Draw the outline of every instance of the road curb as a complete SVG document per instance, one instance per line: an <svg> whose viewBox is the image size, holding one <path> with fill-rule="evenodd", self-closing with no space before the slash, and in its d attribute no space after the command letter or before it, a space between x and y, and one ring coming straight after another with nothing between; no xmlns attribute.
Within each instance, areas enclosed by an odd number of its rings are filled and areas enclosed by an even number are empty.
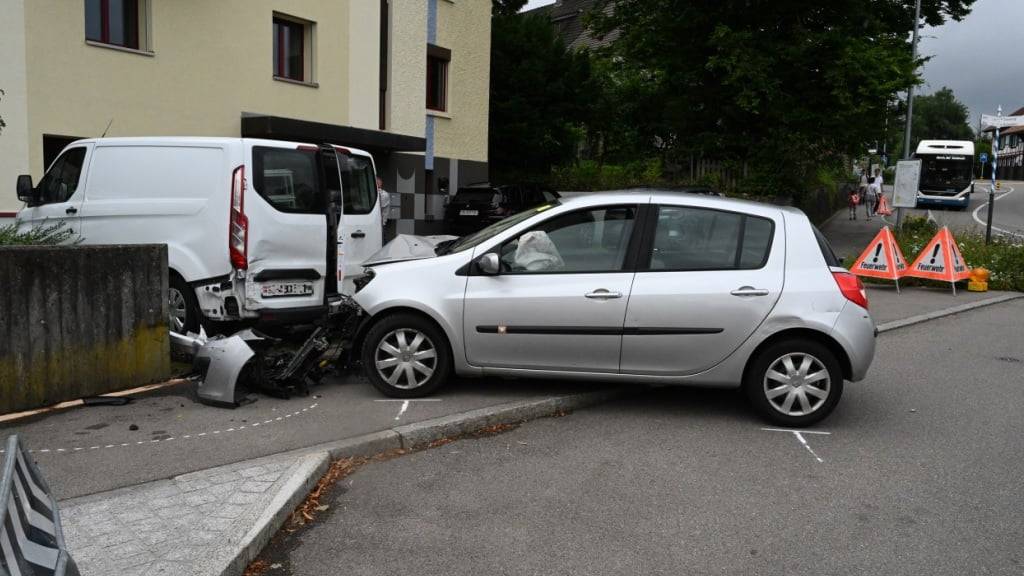
<svg viewBox="0 0 1024 576"><path fill-rule="evenodd" d="M517 401L396 427L391 430L399 436L403 448L410 449L421 447L437 440L457 436L494 425L517 423L557 414L564 411L577 409L603 402L626 394L628 389L621 388L610 390L553 397L536 400Z"/></svg>
<svg viewBox="0 0 1024 576"><path fill-rule="evenodd" d="M331 460L330 455L326 450L315 453L305 455L293 468L290 477L276 494L253 526L236 544L237 549L228 565L220 572L220 576L240 576L285 522L288 517L305 498L310 491L327 471Z"/></svg>
<svg viewBox="0 0 1024 576"><path fill-rule="evenodd" d="M1014 293L969 303L907 318L889 322L877 326L879 333L882 333L952 315L980 308L1010 301L1024 297L1024 294L1018 293Z"/></svg>

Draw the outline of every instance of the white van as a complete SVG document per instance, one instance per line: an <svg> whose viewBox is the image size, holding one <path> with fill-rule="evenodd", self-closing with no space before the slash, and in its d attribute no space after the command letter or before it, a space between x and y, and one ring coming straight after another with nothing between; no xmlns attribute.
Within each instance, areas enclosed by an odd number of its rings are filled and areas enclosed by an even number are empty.
<svg viewBox="0 0 1024 576"><path fill-rule="evenodd" d="M170 327L178 331L197 331L201 317L213 321L299 322L321 315L329 299L338 293L346 275L361 271L361 262L382 247L382 226L373 157L364 151L332 145L318 146L281 141L234 138L95 138L75 142L66 147L34 188L29 175L18 177L17 197L27 205L16 215L20 229L65 222L83 244L166 244L168 248Z"/></svg>

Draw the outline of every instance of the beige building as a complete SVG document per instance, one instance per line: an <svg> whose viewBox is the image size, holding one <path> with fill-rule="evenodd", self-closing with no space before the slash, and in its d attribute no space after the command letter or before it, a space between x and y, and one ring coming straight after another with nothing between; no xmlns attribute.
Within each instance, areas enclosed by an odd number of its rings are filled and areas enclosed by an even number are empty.
<svg viewBox="0 0 1024 576"><path fill-rule="evenodd" d="M7 125L0 137L0 216L9 216L20 208L13 191L16 174L30 173L36 181L66 143L82 137L187 135L260 137L347 145L371 151L394 201L392 210L399 232L436 232L443 212L443 193L460 185L486 180L491 1L487 0L0 0L0 90L0 113Z"/></svg>

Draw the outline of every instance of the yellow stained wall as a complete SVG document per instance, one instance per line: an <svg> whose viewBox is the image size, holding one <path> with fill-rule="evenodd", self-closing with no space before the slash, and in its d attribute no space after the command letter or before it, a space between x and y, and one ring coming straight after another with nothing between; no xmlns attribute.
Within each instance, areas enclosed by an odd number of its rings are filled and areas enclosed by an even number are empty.
<svg viewBox="0 0 1024 576"><path fill-rule="evenodd" d="M389 83L387 95L387 130L422 137L425 131L426 44L427 12L427 0L390 0Z"/></svg>
<svg viewBox="0 0 1024 576"><path fill-rule="evenodd" d="M15 212L22 206L15 196L15 179L17 175L27 173L29 169L27 93L24 14L25 0L0 0L0 87L5 93L0 99L0 115L6 124L0 136L0 212ZM5 222L0 219L0 226Z"/></svg>
<svg viewBox="0 0 1024 576"><path fill-rule="evenodd" d="M487 161L488 139L491 20L491 2L487 0L438 0L437 45L451 50L452 54L448 72L448 114L435 118L435 156L480 161ZM425 103L420 103L421 108L425 110Z"/></svg>
<svg viewBox="0 0 1024 576"><path fill-rule="evenodd" d="M112 118L109 136L148 135L186 135L239 136L241 111L347 124L349 91L348 2L316 0L150 0L151 56L85 44L83 2L68 0L31 0L26 6L29 119L29 152L31 169L37 180L42 172L42 135L99 136ZM314 78L319 88L273 80L273 56L272 18L275 11L315 22Z"/></svg>

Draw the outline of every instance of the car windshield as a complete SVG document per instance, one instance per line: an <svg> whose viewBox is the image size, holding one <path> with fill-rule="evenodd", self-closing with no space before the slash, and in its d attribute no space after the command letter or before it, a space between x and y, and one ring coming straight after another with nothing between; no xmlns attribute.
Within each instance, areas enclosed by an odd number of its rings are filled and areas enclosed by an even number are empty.
<svg viewBox="0 0 1024 576"><path fill-rule="evenodd" d="M495 223L479 231L461 238L443 246L439 246L436 252L439 256L445 254L460 252L472 248L485 241L545 210L552 208L557 203L549 203L529 209Z"/></svg>
<svg viewBox="0 0 1024 576"><path fill-rule="evenodd" d="M965 157L935 156L928 157L922 157L923 162L920 182L922 187L927 189L932 188L962 188L968 185L972 179L972 159Z"/></svg>

